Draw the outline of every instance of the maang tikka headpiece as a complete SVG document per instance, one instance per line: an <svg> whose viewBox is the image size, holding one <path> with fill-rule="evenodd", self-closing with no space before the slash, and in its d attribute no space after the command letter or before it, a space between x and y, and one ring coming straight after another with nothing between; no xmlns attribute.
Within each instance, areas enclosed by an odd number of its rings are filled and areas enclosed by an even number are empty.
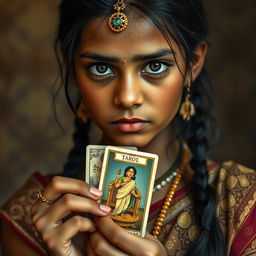
<svg viewBox="0 0 256 256"><path fill-rule="evenodd" d="M113 5L115 12L110 16L108 24L110 29L115 32L120 32L124 30L128 25L128 18L125 13L122 12L126 9L126 5L124 2L124 0L117 0L116 4Z"/></svg>

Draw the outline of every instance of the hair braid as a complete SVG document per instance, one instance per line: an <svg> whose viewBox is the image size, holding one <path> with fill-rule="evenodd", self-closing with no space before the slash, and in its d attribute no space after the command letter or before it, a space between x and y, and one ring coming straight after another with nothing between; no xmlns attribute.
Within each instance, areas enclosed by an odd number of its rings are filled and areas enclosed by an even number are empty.
<svg viewBox="0 0 256 256"><path fill-rule="evenodd" d="M202 231L198 238L188 250L187 255L192 256L199 256L203 255L212 256L225 256L225 240L216 215L216 207L217 203L215 189L208 184L208 172L206 162L206 157L209 149L208 134L208 127L210 123L211 115L203 103L203 99L205 98L204 86L198 84L193 86L193 96L192 100L195 106L196 114L191 120L190 126L191 134L190 138L188 140L188 144L191 150L193 157L190 163L191 167L194 171L194 180L193 187L195 212L200 224L202 228Z"/></svg>
<svg viewBox="0 0 256 256"><path fill-rule="evenodd" d="M75 130L73 136L74 145L72 149L69 153L67 162L65 163L62 175L68 177L76 177L76 174L83 168L85 159L85 153L86 147L89 143L89 139L88 134L89 133L90 121L86 123L83 123L77 116L75 119Z"/></svg>
<svg viewBox="0 0 256 256"><path fill-rule="evenodd" d="M187 141L187 139L193 155L191 166L195 172L194 182L195 202L195 211L203 229L198 239L194 242L189 250L187 255L203 256L207 255L221 256L225 254L225 242L217 219L215 215L216 203L216 196L213 188L208 185L208 174L205 160L209 146L209 140L207 138L209 130L208 126L213 124L211 119L210 112L205 108L210 102L204 87L207 82L202 80L205 73L201 72L198 79L194 82L192 96L192 100L196 108L197 114L185 125L178 114L176 115L174 128L177 129L177 137ZM141 11L153 22L166 39L172 50L172 39L179 48L182 54L187 71L189 71L191 62L194 57L194 51L201 42L207 41L208 31L207 23L205 18L203 0L162 0L154 1L142 0L140 1L130 1L127 10ZM69 94L69 81L74 72L75 58L75 52L80 40L82 31L85 25L89 23L93 18L102 16L106 17L112 13L113 0L92 0L88 1L84 0L78 0L74 1L66 0L62 0L60 7L60 20L58 33L56 41L56 50L57 56L63 56L59 58L62 81L66 91L66 97L72 109L74 110ZM64 168L64 173L68 176L73 176L78 170L83 158L83 151L88 143L88 138L80 141L80 131L83 136L88 135L89 125L84 128L79 127L74 135L75 145L69 155L69 159ZM180 70L180 66L174 54L175 62Z"/></svg>

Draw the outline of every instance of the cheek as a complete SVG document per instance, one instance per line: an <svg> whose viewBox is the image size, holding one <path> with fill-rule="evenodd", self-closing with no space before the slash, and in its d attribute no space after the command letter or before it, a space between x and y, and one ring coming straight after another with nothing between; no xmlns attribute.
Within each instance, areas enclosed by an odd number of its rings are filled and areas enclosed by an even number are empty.
<svg viewBox="0 0 256 256"><path fill-rule="evenodd" d="M85 81L83 83L80 79L80 81L77 81L79 87L80 93L81 96L85 104L85 106L87 111L90 116L94 116L96 112L97 113L102 113L105 108L106 110L106 100L108 97L106 93L102 93L102 91L101 91L93 85L90 85L90 83Z"/></svg>
<svg viewBox="0 0 256 256"><path fill-rule="evenodd" d="M168 110L176 113L179 107L181 99L183 88L183 84L181 80L179 79L177 79L177 80L169 82L163 86L161 91L159 94L159 100L158 104L160 105L163 110L168 111Z"/></svg>
<svg viewBox="0 0 256 256"><path fill-rule="evenodd" d="M173 88L169 88L165 90L165 94L164 92L161 97L163 106L167 106L174 107L179 105L180 103L181 94L182 90L180 87L177 87Z"/></svg>
<svg viewBox="0 0 256 256"><path fill-rule="evenodd" d="M98 102L101 98L100 94L94 92L96 91L89 88L82 86L84 87L80 87L80 93L82 97L85 102L85 104L89 106L94 103Z"/></svg>
<svg viewBox="0 0 256 256"><path fill-rule="evenodd" d="M104 100L100 94L90 93L88 93L85 98L82 94L85 104L85 106L90 117L97 123L103 121L104 118L105 120L105 112L108 108L107 107L105 104Z"/></svg>

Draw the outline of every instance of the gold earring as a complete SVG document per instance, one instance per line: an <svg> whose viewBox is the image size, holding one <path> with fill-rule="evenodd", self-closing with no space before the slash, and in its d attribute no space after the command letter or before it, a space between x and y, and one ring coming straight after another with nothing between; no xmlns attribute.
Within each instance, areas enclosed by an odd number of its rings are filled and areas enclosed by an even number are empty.
<svg viewBox="0 0 256 256"><path fill-rule="evenodd" d="M80 101L80 102L77 112L77 116L85 123L87 122L89 118L86 112L86 109L84 104L83 101Z"/></svg>
<svg viewBox="0 0 256 256"><path fill-rule="evenodd" d="M191 94L190 93L190 88L191 84L187 85L186 90L187 88L187 94L185 98L185 100L182 104L180 110L180 114L183 118L184 120L189 121L191 117L195 115L196 111L195 110L194 104L190 101Z"/></svg>

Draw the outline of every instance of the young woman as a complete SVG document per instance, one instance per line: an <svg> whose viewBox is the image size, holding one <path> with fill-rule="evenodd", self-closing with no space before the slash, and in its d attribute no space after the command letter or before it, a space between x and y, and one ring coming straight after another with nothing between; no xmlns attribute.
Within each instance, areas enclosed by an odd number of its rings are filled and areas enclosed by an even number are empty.
<svg viewBox="0 0 256 256"><path fill-rule="evenodd" d="M214 123L211 115L204 61L207 53L207 29L202 2L198 0L143 0L137 1L89 0L63 0L60 5L60 21L56 47L67 99L73 111L76 112L69 89L73 80L77 86L80 97L79 105L83 106L82 119L77 115L75 123L77 131L74 135L75 146L71 151L63 173L50 179L37 174L30 178L24 187L6 203L1 212L3 223L2 233L3 245L6 255L67 255L71 256L86 255L226 255L255 255L255 229L256 175L254 171L231 162L219 164L206 159L214 129ZM103 193L84 182L83 173L84 152L86 145L90 143L89 131L94 122L101 130L101 145L112 145L136 146L139 150L158 154L160 159L156 179L156 189L153 196L146 238L138 237L125 231L109 218L110 207L96 203Z"/></svg>
<svg viewBox="0 0 256 256"><path fill-rule="evenodd" d="M135 192L136 186L136 182L133 180L135 180L137 171L135 167L131 166L129 166L125 169L124 173L124 177L120 177L121 171L118 171L115 182L115 186L118 190L116 196L116 204L114 209L111 214L114 215L124 214L131 204L131 195L135 196L133 197L137 197L140 195Z"/></svg>

